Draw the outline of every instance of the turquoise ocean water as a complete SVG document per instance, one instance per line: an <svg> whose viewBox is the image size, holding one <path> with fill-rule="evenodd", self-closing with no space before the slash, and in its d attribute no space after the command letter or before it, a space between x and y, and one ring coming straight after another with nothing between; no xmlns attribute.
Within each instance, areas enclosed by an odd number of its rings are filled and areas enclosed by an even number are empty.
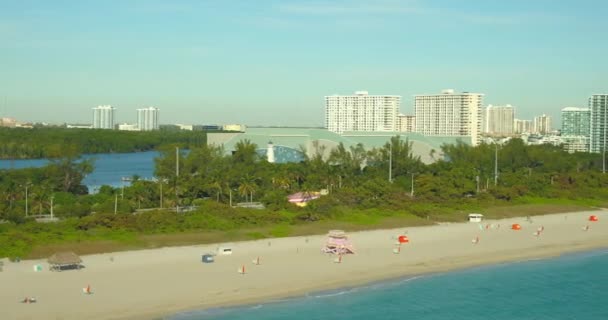
<svg viewBox="0 0 608 320"><path fill-rule="evenodd" d="M166 318L171 320L238 319L346 319L423 319L428 320L441 319L492 320L521 319L608 319L608 249L562 256L554 259L526 261L481 267L446 273L434 274L377 283L361 287L309 294L302 297L233 308L221 308L182 313Z"/></svg>

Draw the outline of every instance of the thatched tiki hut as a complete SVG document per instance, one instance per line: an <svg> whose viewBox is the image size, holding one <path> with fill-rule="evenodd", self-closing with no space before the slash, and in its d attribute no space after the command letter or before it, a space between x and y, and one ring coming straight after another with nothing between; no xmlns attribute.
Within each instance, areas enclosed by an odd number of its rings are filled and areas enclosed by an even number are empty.
<svg viewBox="0 0 608 320"><path fill-rule="evenodd" d="M61 253L56 253L49 257L47 261L50 266L50 270L55 271L60 271L64 269L79 269L84 266L81 265L82 259L78 255L73 252L59 252Z"/></svg>

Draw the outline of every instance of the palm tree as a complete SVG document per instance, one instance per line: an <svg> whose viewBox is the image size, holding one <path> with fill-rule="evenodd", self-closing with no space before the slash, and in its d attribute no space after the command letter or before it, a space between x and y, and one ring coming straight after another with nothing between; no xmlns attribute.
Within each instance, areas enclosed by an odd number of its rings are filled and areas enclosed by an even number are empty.
<svg viewBox="0 0 608 320"><path fill-rule="evenodd" d="M149 199L148 198L143 190L138 190L135 195L135 198L138 202L138 209L141 209L141 202L147 200L145 199Z"/></svg>
<svg viewBox="0 0 608 320"><path fill-rule="evenodd" d="M6 190L5 191L5 198L9 203L9 207L11 210L13 206L13 202L17 200L19 194L15 188L11 187L10 187Z"/></svg>
<svg viewBox="0 0 608 320"><path fill-rule="evenodd" d="M241 179L241 182L238 188L239 193L247 199L248 194L250 197L250 201L248 202L253 202L253 195L257 188L257 185L255 180L257 180L257 179L248 174L246 176Z"/></svg>
<svg viewBox="0 0 608 320"><path fill-rule="evenodd" d="M222 194L223 189L222 182L219 180L214 180L209 186L211 189L216 191L216 201L218 202L220 201L220 197L223 193Z"/></svg>
<svg viewBox="0 0 608 320"><path fill-rule="evenodd" d="M274 178L273 179L273 185L279 188L287 190L291 188L290 180L289 178L283 175L281 175Z"/></svg>
<svg viewBox="0 0 608 320"><path fill-rule="evenodd" d="M40 186L38 187L34 187L32 191L29 196L32 198L32 203L38 205L38 214L41 215L43 211L43 207L46 202L46 200L49 196L49 191L48 193L49 188L44 186Z"/></svg>
<svg viewBox="0 0 608 320"><path fill-rule="evenodd" d="M235 163L239 163L252 164L258 157L257 152L256 154L257 145L251 142L249 139L239 141L235 145L235 150L232 157Z"/></svg>

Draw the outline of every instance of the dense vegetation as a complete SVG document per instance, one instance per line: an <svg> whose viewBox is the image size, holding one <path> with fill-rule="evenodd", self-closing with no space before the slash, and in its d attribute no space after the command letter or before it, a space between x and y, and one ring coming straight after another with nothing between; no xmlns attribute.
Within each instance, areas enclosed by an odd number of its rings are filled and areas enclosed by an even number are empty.
<svg viewBox="0 0 608 320"><path fill-rule="evenodd" d="M102 240L132 241L139 235L229 232L234 234L247 229L246 238L289 235L290 228L338 221L359 224L373 224L385 218L403 217L424 220L460 220L463 213L484 208L543 202L602 206L608 194L608 175L602 173L602 155L584 153L570 154L550 145L527 146L518 138L500 146L486 144L476 147L460 144L442 146L445 158L427 166L413 155L411 143L394 136L384 147L366 150L360 145L348 149L341 145L331 151L329 158L323 158L320 151L300 163L272 164L257 156L255 144L241 140L232 155L226 155L222 149L204 145L181 155L179 175L175 172L176 158L173 146L162 148L156 162L157 182L137 180L123 190L105 186L95 195L85 195L80 180L94 165L72 157L59 160L44 168L0 171L0 218L10 222L0 225L0 256L24 255L38 245L53 243L76 243ZM25 201L24 184L31 183L29 190L29 214L50 214L50 197L54 196L54 215L64 218L61 222L50 224L36 223L25 218ZM287 202L287 195L297 192L312 192L326 189L329 194L311 202L303 209ZM260 201L267 207L261 210L230 207L230 202ZM195 210L177 213L175 207L196 206ZM498 177L494 180L496 152L498 156ZM389 178L389 159L391 159L391 174Z"/></svg>
<svg viewBox="0 0 608 320"><path fill-rule="evenodd" d="M71 147L75 153L83 154L133 152L152 150L162 145L171 144L177 144L186 148L202 146L206 144L206 133L202 131L180 131L168 130L137 132L129 131L83 129L71 129L51 127L38 127L34 128L0 128L0 159L51 158L63 157L62 153L66 145Z"/></svg>

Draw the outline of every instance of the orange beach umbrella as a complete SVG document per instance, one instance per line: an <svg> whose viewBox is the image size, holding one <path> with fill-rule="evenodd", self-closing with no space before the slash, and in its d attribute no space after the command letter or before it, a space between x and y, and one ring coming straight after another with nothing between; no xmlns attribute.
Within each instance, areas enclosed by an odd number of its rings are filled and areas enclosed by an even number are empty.
<svg viewBox="0 0 608 320"><path fill-rule="evenodd" d="M596 222L599 220L597 216L596 215L592 215L589 217L589 221Z"/></svg>
<svg viewBox="0 0 608 320"><path fill-rule="evenodd" d="M521 230L521 228L522 228L520 224L513 224L511 228L513 230Z"/></svg>

